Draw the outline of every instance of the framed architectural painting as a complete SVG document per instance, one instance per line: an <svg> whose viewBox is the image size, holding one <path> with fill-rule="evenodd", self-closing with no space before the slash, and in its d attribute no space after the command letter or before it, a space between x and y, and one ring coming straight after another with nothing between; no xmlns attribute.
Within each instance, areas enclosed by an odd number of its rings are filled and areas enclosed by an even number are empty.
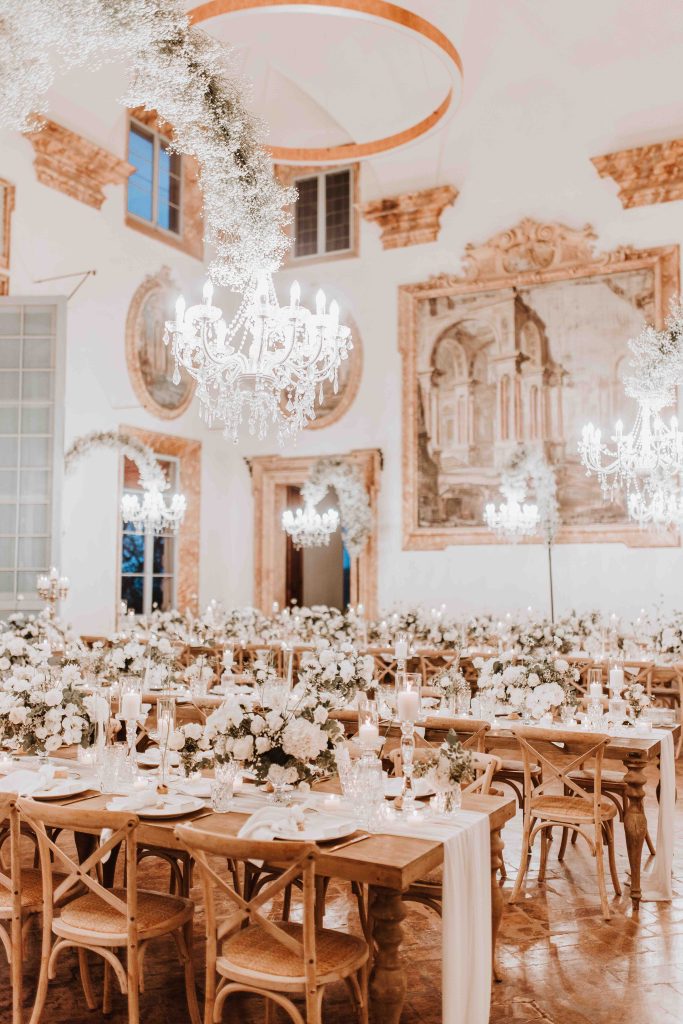
<svg viewBox="0 0 683 1024"><path fill-rule="evenodd" d="M592 228L574 229L558 224L542 224L528 219L481 245L466 245L463 276L445 275L399 289L400 346L403 362L403 438L404 548L441 549L454 544L495 543L499 540L482 525L485 502L499 500L500 469L519 442L540 444L556 471L562 527L558 542L622 542L634 545L664 545L678 542L669 534L644 533L627 518L623 503L604 503L596 477L587 477L579 459L577 445L583 424L591 421L608 431L620 417L627 424L633 423L637 405L625 397L622 383L629 357L627 344L648 322L661 326L671 297L678 293L679 257L678 246L644 250L624 248L596 254Z"/></svg>
<svg viewBox="0 0 683 1024"><path fill-rule="evenodd" d="M126 327L126 354L128 369L132 384L138 399L147 410L161 419L172 419L181 415L187 408L193 396L193 381L187 372L181 368L179 384L173 382L174 362L170 347L163 344L164 322L175 317L174 308L179 289L173 282L168 268L164 267L156 275L148 275L134 294L128 312Z"/></svg>

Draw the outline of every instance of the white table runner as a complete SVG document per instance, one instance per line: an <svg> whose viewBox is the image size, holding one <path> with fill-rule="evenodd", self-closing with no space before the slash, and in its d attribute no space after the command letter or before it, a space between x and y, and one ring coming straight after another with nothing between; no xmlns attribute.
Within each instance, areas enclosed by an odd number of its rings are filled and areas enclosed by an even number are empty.
<svg viewBox="0 0 683 1024"><path fill-rule="evenodd" d="M661 740L660 757L660 796L655 858L652 867L642 881L642 901L670 901L673 897L672 885L675 803L675 766L673 736L669 730L653 730L653 734Z"/></svg>

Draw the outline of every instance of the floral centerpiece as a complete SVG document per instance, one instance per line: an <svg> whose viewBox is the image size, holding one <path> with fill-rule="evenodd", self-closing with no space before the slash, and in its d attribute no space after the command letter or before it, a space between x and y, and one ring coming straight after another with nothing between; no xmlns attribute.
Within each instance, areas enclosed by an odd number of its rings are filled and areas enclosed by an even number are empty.
<svg viewBox="0 0 683 1024"><path fill-rule="evenodd" d="M359 692L367 692L373 685L374 660L371 656L358 654L353 644L349 642L343 642L333 646L327 641L321 641L315 652L310 652L304 655L299 675L299 685L306 693L315 694L322 703L329 707L342 707L350 704Z"/></svg>
<svg viewBox="0 0 683 1024"><path fill-rule="evenodd" d="M75 688L80 678L76 669L65 669L61 674L49 669L17 669L3 683L0 693L0 726L4 740L13 748L45 756L65 745L89 746L94 738L95 728L94 698Z"/></svg>
<svg viewBox="0 0 683 1024"><path fill-rule="evenodd" d="M248 708L237 698L229 698L207 718L205 730L206 740L213 751L216 762L235 761L254 772L258 781L270 783L278 795L291 784L306 785L313 779L335 768L334 749L343 736L343 729L339 723L329 718L327 709L311 696L286 709L260 708Z"/></svg>
<svg viewBox="0 0 683 1024"><path fill-rule="evenodd" d="M455 733L451 729L442 744L427 757L416 762L413 771L414 777L425 777L437 794L435 801L437 813L450 813L461 805L461 785L463 781L472 779L474 772L471 754L459 741Z"/></svg>
<svg viewBox="0 0 683 1024"><path fill-rule="evenodd" d="M574 649L575 643L573 632L561 624L556 624L542 621L537 623L527 623L513 630L515 645L523 654L528 655L544 652L551 654L567 654Z"/></svg>
<svg viewBox="0 0 683 1024"><path fill-rule="evenodd" d="M524 658L513 663L512 656L487 659L475 659L475 666L479 671L478 687L482 695L491 695L496 702L504 704L513 711L539 719L550 710L572 701L575 685L580 679L580 672L563 659L540 658Z"/></svg>
<svg viewBox="0 0 683 1024"><path fill-rule="evenodd" d="M210 765L213 759L213 754L211 750L209 735L204 726L198 723L191 722L181 726L174 732L169 741L169 748L178 753L181 765L186 776L190 776L193 772L199 768Z"/></svg>
<svg viewBox="0 0 683 1024"><path fill-rule="evenodd" d="M645 687L640 683L632 682L627 683L622 693L622 699L626 700L631 709L634 718L636 718L647 708L651 706L651 699L647 692Z"/></svg>
<svg viewBox="0 0 683 1024"><path fill-rule="evenodd" d="M449 710L453 712L466 711L467 707L462 707L462 703L468 700L471 695L471 688L464 675L454 664L437 673L431 680L430 684L441 696L447 702Z"/></svg>

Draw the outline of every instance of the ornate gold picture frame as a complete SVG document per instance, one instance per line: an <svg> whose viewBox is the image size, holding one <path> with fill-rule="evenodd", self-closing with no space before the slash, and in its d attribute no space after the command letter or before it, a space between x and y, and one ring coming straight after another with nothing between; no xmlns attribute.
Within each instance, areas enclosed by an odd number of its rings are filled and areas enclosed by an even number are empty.
<svg viewBox="0 0 683 1024"><path fill-rule="evenodd" d="M579 229L527 219L480 245L466 245L463 276L445 275L399 288L399 343L403 364L403 548L435 551L451 545L501 543L483 524L484 502L499 500L500 467L518 442L541 443L557 474L560 509L564 524L558 535L557 542L621 542L635 546L665 546L678 543L677 535L647 533L627 521L623 506L604 504L596 478L586 478L576 450L582 423L592 419L607 432L618 418L631 423L636 410L623 395L622 379L628 363L627 343L647 322L661 326L669 303L679 288L679 246L639 250L624 246L607 253L594 252L595 234L590 225Z"/></svg>

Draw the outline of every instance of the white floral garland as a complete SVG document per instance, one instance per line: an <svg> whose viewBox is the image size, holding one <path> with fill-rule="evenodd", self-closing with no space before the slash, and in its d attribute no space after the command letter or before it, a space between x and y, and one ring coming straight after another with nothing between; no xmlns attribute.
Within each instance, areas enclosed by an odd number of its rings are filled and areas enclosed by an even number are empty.
<svg viewBox="0 0 683 1024"><path fill-rule="evenodd" d="M500 490L507 497L521 501L527 492L528 483L531 483L539 513L539 525L549 544L553 540L560 522L557 495L557 483L554 469L545 459L540 447L520 444L510 458L502 474Z"/></svg>
<svg viewBox="0 0 683 1024"><path fill-rule="evenodd" d="M129 91L120 101L127 106L143 105L174 127L173 149L197 157L204 200L205 238L217 253L209 269L214 281L243 289L259 270L276 271L290 243L283 231L289 216L284 208L295 200L296 191L282 187L273 176L270 159L262 145L263 127L244 105L245 86L228 63L232 52L202 31L191 26L178 0L0 0L0 125L22 131L37 128L35 115L46 111L46 95L58 70L87 65L90 69L108 61L126 59L132 77Z"/></svg>
<svg viewBox="0 0 683 1024"><path fill-rule="evenodd" d="M164 474L151 449L133 436L118 431L94 431L76 439L65 454L65 468L68 472L80 458L96 448L107 448L119 451L126 457L135 462L140 474L140 481L143 488L155 488L161 491L166 490L169 486Z"/></svg>
<svg viewBox="0 0 683 1024"><path fill-rule="evenodd" d="M307 479L300 490L305 503L315 505L322 499L329 488L334 488L337 493L341 523L344 533L344 542L351 557L356 557L361 554L372 531L372 515L368 494L364 486L359 469L341 458L321 458L315 462Z"/></svg>

